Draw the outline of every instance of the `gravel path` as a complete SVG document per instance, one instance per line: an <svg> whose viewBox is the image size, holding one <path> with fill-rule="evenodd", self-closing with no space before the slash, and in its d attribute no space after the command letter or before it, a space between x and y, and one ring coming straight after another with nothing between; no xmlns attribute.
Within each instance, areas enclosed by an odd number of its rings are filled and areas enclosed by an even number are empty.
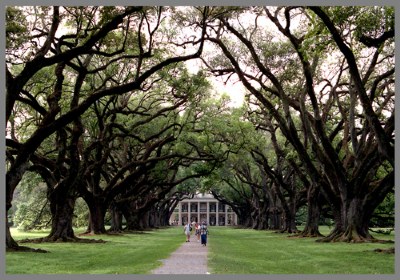
<svg viewBox="0 0 400 280"><path fill-rule="evenodd" d="M208 246L202 246L200 242L197 242L197 238L193 235L190 242L185 242L167 259L162 260L163 264L162 266L152 271L152 274L210 274L208 271L207 262Z"/></svg>

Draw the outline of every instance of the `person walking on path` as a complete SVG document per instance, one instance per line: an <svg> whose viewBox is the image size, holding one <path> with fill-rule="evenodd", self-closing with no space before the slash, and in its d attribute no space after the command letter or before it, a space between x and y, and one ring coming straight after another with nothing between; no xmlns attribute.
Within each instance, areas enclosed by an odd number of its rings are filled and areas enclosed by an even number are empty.
<svg viewBox="0 0 400 280"><path fill-rule="evenodd" d="M162 262L162 265L155 269L150 272L153 274L210 274L208 266L208 247L200 246L200 244L196 242L184 242L181 246L166 259L159 260Z"/></svg>
<svg viewBox="0 0 400 280"><path fill-rule="evenodd" d="M197 242L200 242L200 225L201 224L197 223L195 225L195 234L197 238Z"/></svg>
<svg viewBox="0 0 400 280"><path fill-rule="evenodd" d="M191 232L191 226L189 222L187 222L187 223L184 227L184 233L186 236L186 242L190 242Z"/></svg>
<svg viewBox="0 0 400 280"><path fill-rule="evenodd" d="M205 246L206 246L207 242L207 238L208 232L207 225L205 221L204 220L200 228L201 242L202 245Z"/></svg>

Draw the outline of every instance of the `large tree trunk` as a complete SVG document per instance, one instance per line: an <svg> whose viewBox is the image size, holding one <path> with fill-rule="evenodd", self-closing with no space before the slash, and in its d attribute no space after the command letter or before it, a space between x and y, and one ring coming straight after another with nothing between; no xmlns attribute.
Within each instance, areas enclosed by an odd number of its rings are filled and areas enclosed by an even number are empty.
<svg viewBox="0 0 400 280"><path fill-rule="evenodd" d="M257 207L253 207L251 214L252 225L251 226L252 229L257 229L259 225L259 209Z"/></svg>
<svg viewBox="0 0 400 280"><path fill-rule="evenodd" d="M268 208L266 203L265 202L260 204L262 205L262 206L260 210L259 217L259 225L257 229L262 230L268 229Z"/></svg>
<svg viewBox="0 0 400 280"><path fill-rule="evenodd" d="M158 207L153 207L151 213L151 218L154 222L153 226L156 227L162 227L169 226L170 220L170 218L173 213L172 205L174 205L174 203L170 203L166 201L165 201L158 204Z"/></svg>
<svg viewBox="0 0 400 280"><path fill-rule="evenodd" d="M6 174L6 211L5 215L6 215L5 219L6 223L6 250L18 250L19 244L12 238L8 222L8 211L11 209L14 192L17 186L21 180L23 175L27 169L29 165L26 159L18 168L14 167L15 163Z"/></svg>
<svg viewBox="0 0 400 280"><path fill-rule="evenodd" d="M74 233L72 224L73 218L74 209L76 198L71 196L63 197L62 195L58 195L57 199L52 200L50 204L52 215L52 226L50 234L45 238L44 237L43 241L76 241L77 239Z"/></svg>
<svg viewBox="0 0 400 280"><path fill-rule="evenodd" d="M291 233L298 233L299 231L297 228L295 221L295 215L296 213L295 206L290 203L288 209L284 208L283 222L284 220L283 229L279 232L284 233L284 232Z"/></svg>
<svg viewBox="0 0 400 280"><path fill-rule="evenodd" d="M107 209L104 203L104 199L97 199L95 198L90 200L86 201L87 202L90 214L89 215L89 221L88 228L86 233L95 234L102 234L106 233L105 224L104 220L105 220L106 209Z"/></svg>
<svg viewBox="0 0 400 280"><path fill-rule="evenodd" d="M153 207L151 211L150 210L149 223L150 227L157 228L169 225L169 210L167 209L165 209Z"/></svg>
<svg viewBox="0 0 400 280"><path fill-rule="evenodd" d="M139 230L140 231L144 230L138 212L134 213L132 212L134 211L125 212L125 211L123 212L126 219L126 225L125 230L131 231L129 230L135 231Z"/></svg>
<svg viewBox="0 0 400 280"><path fill-rule="evenodd" d="M281 230L282 228L282 211L277 207L273 207L269 210L270 216L270 225L269 229L274 230Z"/></svg>
<svg viewBox="0 0 400 280"><path fill-rule="evenodd" d="M269 206L267 210L267 213L269 221L269 225L268 229L273 230L280 230L282 225L281 222L281 214L282 212L279 206L279 200L278 200L274 190L270 190L268 197L269 202Z"/></svg>
<svg viewBox="0 0 400 280"><path fill-rule="evenodd" d="M148 224L150 228L154 228L159 227L159 213L158 213L152 209L149 211L148 212Z"/></svg>
<svg viewBox="0 0 400 280"><path fill-rule="evenodd" d="M358 198L353 198L350 202L347 209L347 213L345 213L346 217L346 225L343 233L337 237L339 241L353 242L357 242L370 241L374 239L369 233L368 224L369 218L364 215L364 210L366 207L364 201Z"/></svg>
<svg viewBox="0 0 400 280"><path fill-rule="evenodd" d="M118 206L121 210L123 214L126 219L126 226L124 230L133 231L137 231L137 230L141 231L144 230L144 229L141 222L140 215L141 213L135 208L136 204L137 203L133 202L129 201L130 202L123 203L119 203Z"/></svg>
<svg viewBox="0 0 400 280"><path fill-rule="evenodd" d="M149 219L150 216L149 211L139 211L138 214L140 227L143 229L146 229L150 228Z"/></svg>
<svg viewBox="0 0 400 280"><path fill-rule="evenodd" d="M268 225L268 217L267 206L268 202L267 198L264 194L263 197L263 201L261 201L258 195L254 195L253 199L252 200L252 208L251 215L252 223L251 227L254 229L260 230L267 229Z"/></svg>
<svg viewBox="0 0 400 280"><path fill-rule="evenodd" d="M73 217L76 198L75 196L68 195L62 192L58 192L51 195L50 206L51 211L52 215L52 225L50 234L46 237L33 240L26 240L23 242L38 242L58 242L60 241L67 242L98 243L104 243L105 241L101 240L97 240L81 239L75 236L73 228Z"/></svg>
<svg viewBox="0 0 400 280"><path fill-rule="evenodd" d="M366 183L360 180L361 185L354 185L348 186L349 195L345 196L341 195L340 198L338 197L332 199L332 197L326 196L330 201L335 221L335 227L331 233L326 237L317 241L328 242L338 241L351 242L382 242L379 240L375 240L369 232L368 226L372 215L377 206L383 201L387 194L389 192L393 189L394 183L394 171L378 182L375 182L373 186L364 185ZM371 192L366 191L365 188L370 188L374 190Z"/></svg>
<svg viewBox="0 0 400 280"><path fill-rule="evenodd" d="M248 211L245 211L241 210L237 212L238 218L238 225L240 225L246 228L250 228L252 224L252 221L251 216L250 216ZM227 220L226 222L225 220L225 226L226 224Z"/></svg>
<svg viewBox="0 0 400 280"><path fill-rule="evenodd" d="M308 208L307 219L306 224L304 229L299 235L299 236L306 237L319 237L324 236L320 233L319 228L320 211L319 204L319 187L317 186L310 186L310 187L307 194Z"/></svg>
<svg viewBox="0 0 400 280"><path fill-rule="evenodd" d="M282 195L281 200L281 201L283 208L283 214L284 212L283 219L283 228L280 233L288 232L286 233L295 233L299 232L297 228L295 220L296 214L296 206L295 197L289 197L289 201L288 203Z"/></svg>
<svg viewBox="0 0 400 280"><path fill-rule="evenodd" d="M6 224L6 250L18 250L19 245L18 244L12 237L11 234L8 219L8 210L7 208L6 215L6 220L5 218Z"/></svg>
<svg viewBox="0 0 400 280"><path fill-rule="evenodd" d="M340 211L334 211L335 223L335 227L328 236L317 241L324 242L334 242L338 241L349 242L357 242L374 241L374 239L369 233L368 224L370 219L369 215L364 215L367 211L368 205L365 204L365 199L357 198L353 198L344 206L346 207L341 207Z"/></svg>
<svg viewBox="0 0 400 280"><path fill-rule="evenodd" d="M6 217L5 221L6 223L6 251L17 251L22 252L20 251L27 252L32 252L43 253L47 253L47 251L40 249L35 249L23 246L21 246L12 238L9 225L7 213L8 213L8 208L6 212Z"/></svg>
<svg viewBox="0 0 400 280"><path fill-rule="evenodd" d="M160 226L169 226L170 224L170 218L173 212L174 211L170 211L169 208L170 207L168 204L164 206L165 208L160 212L159 216L159 220Z"/></svg>
<svg viewBox="0 0 400 280"><path fill-rule="evenodd" d="M300 236L305 237L319 237L324 236L320 233L319 228L320 211L318 205L313 203L309 203L312 201L309 201L308 211L306 224L304 229L303 230L300 234Z"/></svg>
<svg viewBox="0 0 400 280"><path fill-rule="evenodd" d="M260 201L255 204L251 215L252 221L252 228L255 229L259 230L263 230L268 228L268 210L267 203L263 202Z"/></svg>
<svg viewBox="0 0 400 280"><path fill-rule="evenodd" d="M114 205L113 204L110 208L111 216L111 226L109 230L109 232L122 232L122 221L123 216L121 211Z"/></svg>

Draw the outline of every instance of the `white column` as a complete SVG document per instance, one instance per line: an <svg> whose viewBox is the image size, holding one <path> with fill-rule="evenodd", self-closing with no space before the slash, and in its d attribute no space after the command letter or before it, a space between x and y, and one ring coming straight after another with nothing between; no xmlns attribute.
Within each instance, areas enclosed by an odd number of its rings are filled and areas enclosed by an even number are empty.
<svg viewBox="0 0 400 280"><path fill-rule="evenodd" d="M225 205L224 209L225 211L225 226L229 225L228 224L228 210L227 212L228 205Z"/></svg>
<svg viewBox="0 0 400 280"><path fill-rule="evenodd" d="M188 202L188 221L190 224L191 220L191 202Z"/></svg>
<svg viewBox="0 0 400 280"><path fill-rule="evenodd" d="M198 201L197 209L198 215L198 220L197 218L198 223L201 223L200 218L200 201Z"/></svg>
<svg viewBox="0 0 400 280"><path fill-rule="evenodd" d="M219 203L217 200L216 205L216 226L219 226Z"/></svg>
<svg viewBox="0 0 400 280"><path fill-rule="evenodd" d="M180 201L178 205L179 214L178 214L179 216L178 225L182 225L182 202Z"/></svg>
<svg viewBox="0 0 400 280"><path fill-rule="evenodd" d="M209 225L210 221L209 219L210 215L209 206L209 202L207 202L207 225Z"/></svg>

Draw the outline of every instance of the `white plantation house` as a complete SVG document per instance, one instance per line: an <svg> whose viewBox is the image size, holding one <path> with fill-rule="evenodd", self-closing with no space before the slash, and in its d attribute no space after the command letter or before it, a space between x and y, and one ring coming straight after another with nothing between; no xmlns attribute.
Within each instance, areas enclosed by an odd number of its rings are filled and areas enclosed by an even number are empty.
<svg viewBox="0 0 400 280"><path fill-rule="evenodd" d="M224 204L220 202L216 199L210 194L197 194L191 199L184 199L178 204L170 218L170 225L183 225L187 223L187 221L194 222L201 222L206 221L208 225L213 226L222 226L237 225L237 216L230 206Z"/></svg>

